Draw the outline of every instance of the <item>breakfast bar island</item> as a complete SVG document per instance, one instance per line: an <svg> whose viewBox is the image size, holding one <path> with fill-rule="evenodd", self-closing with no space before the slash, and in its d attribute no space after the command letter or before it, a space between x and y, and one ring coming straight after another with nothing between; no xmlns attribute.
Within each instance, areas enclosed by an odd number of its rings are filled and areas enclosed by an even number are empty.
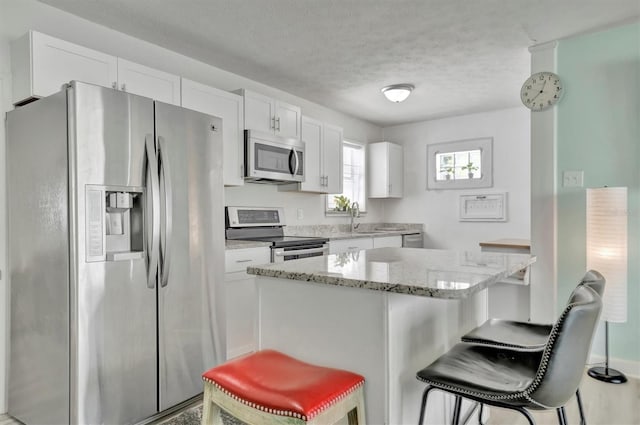
<svg viewBox="0 0 640 425"><path fill-rule="evenodd" d="M365 376L366 421L370 424L402 424L417 423L423 384L416 380L415 374L457 343L462 335L486 320L488 313L487 287L531 265L535 260L531 255L408 248L380 248L355 252L335 254L247 268L247 273L257 275L258 303L258 345L260 349L272 348L311 363L350 370ZM429 424L449 423L453 404L451 397L438 393L438 397L430 397L427 418Z"/></svg>

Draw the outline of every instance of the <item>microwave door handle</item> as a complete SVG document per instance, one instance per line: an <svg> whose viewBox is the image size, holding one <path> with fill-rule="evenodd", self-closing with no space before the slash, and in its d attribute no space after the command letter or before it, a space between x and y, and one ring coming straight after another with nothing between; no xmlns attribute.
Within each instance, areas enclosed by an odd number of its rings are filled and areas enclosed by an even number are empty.
<svg viewBox="0 0 640 425"><path fill-rule="evenodd" d="M151 206L151 212L150 223L146 224L147 236L147 243L146 245L148 262L147 285L148 289L154 289L158 272L159 250L160 203L159 196L159 176L157 166L157 159L154 144L154 139L152 134L148 134L145 138L146 174L147 178L146 185L147 208Z"/></svg>
<svg viewBox="0 0 640 425"><path fill-rule="evenodd" d="M296 176L298 172L299 168L299 163L298 152L297 152L294 147L292 150L293 150L295 161L295 169L293 173L294 176Z"/></svg>
<svg viewBox="0 0 640 425"><path fill-rule="evenodd" d="M160 267L160 287L166 287L168 283L169 272L171 268L171 248L173 216L172 211L172 183L170 169L166 152L166 143L164 137L158 135L158 154L160 166L160 171L163 183L164 201L164 209L165 213L164 220L164 229L160 233L161 258Z"/></svg>
<svg viewBox="0 0 640 425"><path fill-rule="evenodd" d="M295 156L295 149L292 148L289 153L288 162L289 171L293 176L295 173L295 169L296 168L292 167L292 156Z"/></svg>

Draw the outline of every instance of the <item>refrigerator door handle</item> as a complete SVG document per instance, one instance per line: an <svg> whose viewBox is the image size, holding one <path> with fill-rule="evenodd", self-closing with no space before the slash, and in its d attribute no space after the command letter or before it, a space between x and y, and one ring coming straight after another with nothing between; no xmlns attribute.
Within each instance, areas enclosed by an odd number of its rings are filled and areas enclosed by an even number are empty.
<svg viewBox="0 0 640 425"><path fill-rule="evenodd" d="M147 199L151 199L151 223L147 227L147 252L148 264L147 287L151 289L155 289L156 280L158 269L159 254L160 212L159 187L157 163L157 158L155 154L154 139L153 134L146 134L145 139L146 170L147 178L146 186L147 194Z"/></svg>
<svg viewBox="0 0 640 425"><path fill-rule="evenodd" d="M172 182L171 178L170 167L165 155L166 151L166 141L162 136L158 136L158 152L160 168L160 172L162 177L164 194L164 207L165 215L163 225L160 232L161 261L160 264L160 281L161 287L167 287L169 274L171 263L171 247L170 242L172 238L172 225L173 221L172 212Z"/></svg>

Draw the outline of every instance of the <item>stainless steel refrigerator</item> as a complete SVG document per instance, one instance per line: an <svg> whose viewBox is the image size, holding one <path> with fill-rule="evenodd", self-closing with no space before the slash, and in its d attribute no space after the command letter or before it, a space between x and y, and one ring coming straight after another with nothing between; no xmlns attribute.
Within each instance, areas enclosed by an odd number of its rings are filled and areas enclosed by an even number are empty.
<svg viewBox="0 0 640 425"><path fill-rule="evenodd" d="M72 81L58 93L7 113L7 146L10 274L11 288L9 390L9 414L27 424L132 424L202 393L201 373L226 358L223 300L224 235L221 119L115 90Z"/></svg>

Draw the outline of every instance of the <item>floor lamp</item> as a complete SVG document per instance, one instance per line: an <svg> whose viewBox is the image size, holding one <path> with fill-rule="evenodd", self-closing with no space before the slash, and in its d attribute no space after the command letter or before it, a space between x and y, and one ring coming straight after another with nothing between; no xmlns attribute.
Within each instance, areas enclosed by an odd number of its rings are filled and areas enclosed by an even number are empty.
<svg viewBox="0 0 640 425"><path fill-rule="evenodd" d="M627 187L605 187L599 188L587 189L587 268L599 271L606 279L601 319L605 321L605 345L606 359L604 367L593 367L588 370L589 376L598 380L610 383L623 383L628 380L623 373L609 367L609 322L616 323L625 323L627 318Z"/></svg>

